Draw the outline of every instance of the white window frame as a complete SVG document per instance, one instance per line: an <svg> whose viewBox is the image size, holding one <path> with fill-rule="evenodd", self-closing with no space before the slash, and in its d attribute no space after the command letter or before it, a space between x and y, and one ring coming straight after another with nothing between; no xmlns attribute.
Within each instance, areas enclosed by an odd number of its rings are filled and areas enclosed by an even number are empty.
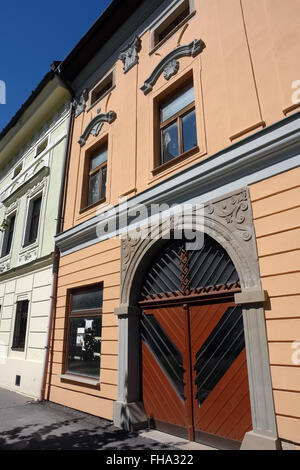
<svg viewBox="0 0 300 470"><path fill-rule="evenodd" d="M12 176L12 180L14 180L22 173L24 161L23 159L20 163L19 161L18 164L14 167ZM20 167L21 167L21 169L16 176L16 173L15 175L16 170Z"/></svg>
<svg viewBox="0 0 300 470"><path fill-rule="evenodd" d="M9 355L16 355L20 357L26 358L30 331L31 306L32 303L30 294L19 294L15 299L14 305L13 318L12 327L10 331L9 351ZM26 332L24 350L22 351L13 348L13 342L14 338L15 326L17 310L17 303L22 301L28 301L28 308L27 317Z"/></svg>
<svg viewBox="0 0 300 470"><path fill-rule="evenodd" d="M115 67L112 67L93 85L89 92L88 109L89 110L99 102L112 91L115 87ZM112 75L112 86L105 92L104 92L102 96L92 103L92 97L93 93L97 88L101 86L101 84L110 76L108 75Z"/></svg>
<svg viewBox="0 0 300 470"><path fill-rule="evenodd" d="M164 43L186 22L195 14L195 7L194 0L178 0L167 7L167 8L159 18L151 25L150 32L150 54L160 47ZM188 15L171 31L168 34L164 39L159 42L160 43L155 44L155 37L158 29L165 23L167 23L171 16L174 15L176 18L176 12L185 2L189 3L189 7L190 11Z"/></svg>
<svg viewBox="0 0 300 470"><path fill-rule="evenodd" d="M4 220L10 219L13 217L15 217L15 222L12 240L10 252L5 255L2 256L3 248L4 248L4 244L7 240L7 228L2 234L1 244L0 259L2 260L10 257L13 249L16 231L17 214L18 210L16 208L9 213L5 215L5 219Z"/></svg>
<svg viewBox="0 0 300 470"><path fill-rule="evenodd" d="M38 245L40 236L42 221L42 213L44 204L45 192L45 188L43 188L43 189L32 195L28 198L27 203L25 223L23 228L22 245L21 249L22 251L26 250L31 247ZM26 240L29 228L29 220L31 220L32 210L34 201L39 198L40 197L42 198L41 203L39 222L38 230L36 239L34 242L30 243L26 243Z"/></svg>
<svg viewBox="0 0 300 470"><path fill-rule="evenodd" d="M49 135L48 133L47 137L42 138L36 146L35 149L35 153L34 158L36 158L40 156L45 152L48 150L50 138L49 140ZM46 140L47 142L46 147L39 153L38 154L38 149Z"/></svg>

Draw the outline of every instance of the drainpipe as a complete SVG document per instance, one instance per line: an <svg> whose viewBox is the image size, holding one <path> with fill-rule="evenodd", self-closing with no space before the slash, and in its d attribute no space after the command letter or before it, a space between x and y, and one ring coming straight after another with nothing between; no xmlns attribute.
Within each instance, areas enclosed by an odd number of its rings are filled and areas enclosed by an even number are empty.
<svg viewBox="0 0 300 470"><path fill-rule="evenodd" d="M46 343L43 361L42 381L41 385L40 400L41 401L45 400L45 395L50 354L50 348L53 352L54 333L52 338L52 349L51 346L51 335L53 332L55 317L58 280L58 270L60 255L59 250L55 242L53 261L53 266L52 289L50 300L50 311L48 319L48 323ZM58 75L63 84L67 87L71 94L72 101L70 105L70 113L68 131L64 159L64 165L60 190L58 214L56 229L56 235L58 235L62 230L63 225L62 220L64 212L65 202L65 189L67 185L67 178L69 166L70 150L72 140L74 123L74 112L75 112L73 104L74 93L69 84L65 83L62 79L60 75ZM52 372L52 360L49 371ZM49 390L46 398L49 400Z"/></svg>

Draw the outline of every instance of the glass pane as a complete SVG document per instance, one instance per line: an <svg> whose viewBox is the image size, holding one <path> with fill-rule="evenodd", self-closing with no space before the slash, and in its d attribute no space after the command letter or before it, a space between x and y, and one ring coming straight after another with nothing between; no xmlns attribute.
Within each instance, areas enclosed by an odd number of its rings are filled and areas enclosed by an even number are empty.
<svg viewBox="0 0 300 470"><path fill-rule="evenodd" d="M188 105L194 101L194 92L193 85L189 84L188 86L180 90L177 94L173 95L171 99L166 102L161 109L161 122L165 121L177 113Z"/></svg>
<svg viewBox="0 0 300 470"><path fill-rule="evenodd" d="M162 130L162 163L165 163L173 159L179 155L178 142L178 132L177 121L174 123Z"/></svg>
<svg viewBox="0 0 300 470"><path fill-rule="evenodd" d="M99 317L94 317L70 318L69 337L68 359L67 372L75 374L93 377L99 377L100 373L101 340L102 319L100 315Z"/></svg>
<svg viewBox="0 0 300 470"><path fill-rule="evenodd" d="M37 238L39 222L41 205L42 198L40 197L34 201L33 205L31 218L31 222L28 241L30 242L34 242Z"/></svg>
<svg viewBox="0 0 300 470"><path fill-rule="evenodd" d="M193 110L182 118L182 122L183 142L183 152L185 152L197 146L197 140L196 121L196 117L195 110Z"/></svg>
<svg viewBox="0 0 300 470"><path fill-rule="evenodd" d="M96 153L91 157L91 165L90 169L92 170L96 168L100 165L107 161L107 152L108 154L107 146L106 146L104 147L103 147Z"/></svg>
<svg viewBox="0 0 300 470"><path fill-rule="evenodd" d="M15 220L15 216L13 216L8 223L9 223L9 225L5 232L4 237L3 246L1 256L4 256L10 253L11 249L12 242L14 230Z"/></svg>
<svg viewBox="0 0 300 470"><path fill-rule="evenodd" d="M104 199L106 195L106 189L107 171L107 167L105 166L106 167L102 167L101 172L102 172L101 189L100 199Z"/></svg>
<svg viewBox="0 0 300 470"><path fill-rule="evenodd" d="M27 326L28 310L28 306L29 302L27 301L21 301L17 303L17 308L15 320L14 333L13 343L12 347L16 349L25 350L25 345Z"/></svg>
<svg viewBox="0 0 300 470"><path fill-rule="evenodd" d="M97 202L99 199L99 172L96 172L96 173L91 176L90 175L89 188L88 205L90 205Z"/></svg>
<svg viewBox="0 0 300 470"><path fill-rule="evenodd" d="M102 309L102 297L103 291L101 287L97 286L96 288L90 289L72 294L72 311L76 311L92 309Z"/></svg>

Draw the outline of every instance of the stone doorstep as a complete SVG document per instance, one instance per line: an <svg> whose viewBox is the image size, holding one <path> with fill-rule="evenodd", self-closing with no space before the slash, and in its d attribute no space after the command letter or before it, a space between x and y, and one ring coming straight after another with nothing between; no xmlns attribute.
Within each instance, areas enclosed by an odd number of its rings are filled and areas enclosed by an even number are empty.
<svg viewBox="0 0 300 470"><path fill-rule="evenodd" d="M185 451L192 450L190 451L213 450L218 450L215 448L211 447L201 444L194 442L189 441L160 431L149 429L151 430L143 430L138 433L141 437L148 438L166 445L175 447L176 448Z"/></svg>

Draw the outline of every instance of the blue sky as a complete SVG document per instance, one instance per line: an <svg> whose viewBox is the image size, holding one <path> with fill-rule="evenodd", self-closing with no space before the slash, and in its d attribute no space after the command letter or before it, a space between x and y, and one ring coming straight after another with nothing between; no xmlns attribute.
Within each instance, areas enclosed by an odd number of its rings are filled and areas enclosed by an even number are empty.
<svg viewBox="0 0 300 470"><path fill-rule="evenodd" d="M111 2L111 0L50 0L50 2L44 2L40 0L7 0L1 2L0 13L1 17L0 38L0 80L6 83L6 104L0 104L0 130L3 129L35 88L43 77L50 70L50 64L55 60L63 60Z"/></svg>

